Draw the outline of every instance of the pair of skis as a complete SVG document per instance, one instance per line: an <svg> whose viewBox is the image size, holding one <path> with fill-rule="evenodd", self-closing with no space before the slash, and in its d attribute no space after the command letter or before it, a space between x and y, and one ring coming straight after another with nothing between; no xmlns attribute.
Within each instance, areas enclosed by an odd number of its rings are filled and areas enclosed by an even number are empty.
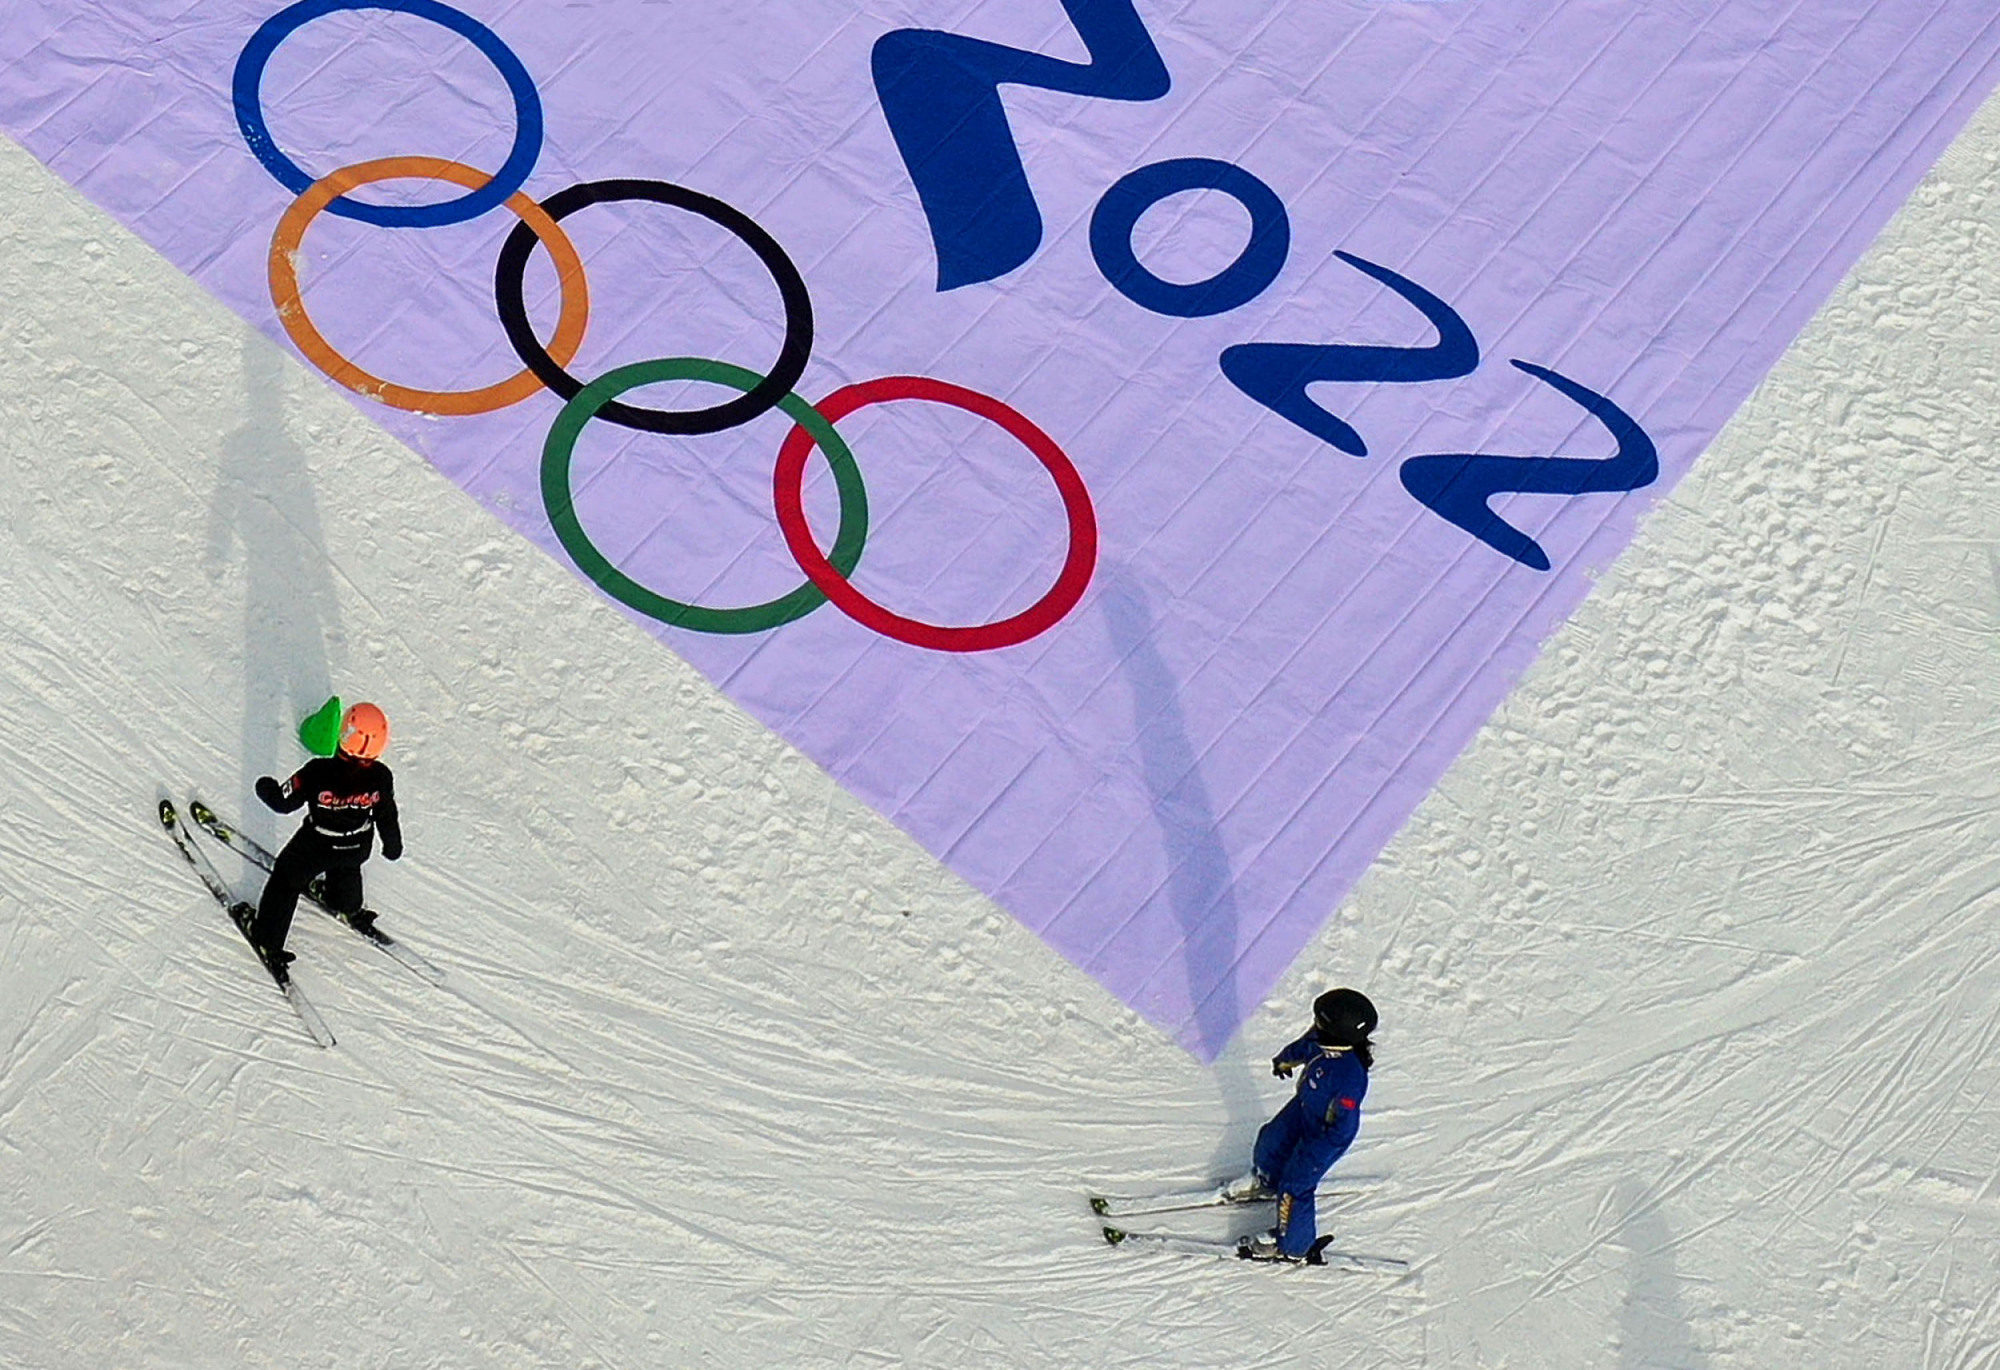
<svg viewBox="0 0 2000 1370"><path fill-rule="evenodd" d="M1097 1217L1112 1219L1100 1228L1105 1239L1112 1246L1258 1261L1286 1261L1253 1237L1217 1239L1170 1232L1139 1232L1120 1224L1125 1220L1273 1202L1276 1196L1246 1178L1185 1190L1173 1190L1126 1196L1093 1195L1088 1200ZM1332 1249L1330 1236L1318 1240L1306 1262L1350 1273L1402 1276L1410 1271L1409 1263L1401 1259ZM1359 1195L1378 1184L1381 1177L1353 1176L1324 1188L1318 1198L1323 1205L1335 1205Z"/></svg>
<svg viewBox="0 0 2000 1370"><path fill-rule="evenodd" d="M304 892L303 899L322 913L345 926L415 975L431 984L443 984L445 974L435 965L377 927L375 911L365 908L353 914L338 911L325 902L322 878L315 878ZM275 858L271 852L253 839L220 821L211 809L199 799L191 799L189 807L190 815L196 824L222 844L267 872L274 868Z"/></svg>
<svg viewBox="0 0 2000 1370"><path fill-rule="evenodd" d="M158 809L159 821L176 848L249 945L278 990L282 993L315 1043L323 1048L333 1046L336 1040L321 1015L291 977L286 961L267 958L251 937L255 908L234 895L202 845L194 841L171 800L162 796ZM374 926L375 915L367 909L350 917L327 906L319 880L304 893L308 903L349 928L428 983L443 983L443 973L434 965ZM206 805L196 799L190 803L190 816L211 838L269 872L275 865L275 856L255 840L222 823Z"/></svg>

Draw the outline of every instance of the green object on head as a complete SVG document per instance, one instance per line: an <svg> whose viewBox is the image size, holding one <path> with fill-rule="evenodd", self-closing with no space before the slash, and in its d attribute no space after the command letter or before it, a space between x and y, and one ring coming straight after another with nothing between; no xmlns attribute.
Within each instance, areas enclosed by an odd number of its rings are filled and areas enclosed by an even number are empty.
<svg viewBox="0 0 2000 1370"><path fill-rule="evenodd" d="M337 749L343 712L340 698L336 695L331 697L314 713L301 721L298 731L299 741L305 749L317 756L332 756Z"/></svg>

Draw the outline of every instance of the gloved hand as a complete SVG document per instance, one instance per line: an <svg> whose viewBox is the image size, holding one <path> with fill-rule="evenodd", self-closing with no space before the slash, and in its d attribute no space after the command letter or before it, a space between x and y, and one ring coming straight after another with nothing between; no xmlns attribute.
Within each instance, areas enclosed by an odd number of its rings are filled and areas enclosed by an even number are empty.
<svg viewBox="0 0 2000 1370"><path fill-rule="evenodd" d="M1275 1077L1289 1079L1297 1067L1295 1063L1282 1060L1278 1058L1272 1058L1272 1072Z"/></svg>
<svg viewBox="0 0 2000 1370"><path fill-rule="evenodd" d="M258 777L254 787L257 797L270 808L274 810L282 810L283 796L280 784L276 779L268 776Z"/></svg>
<svg viewBox="0 0 2000 1370"><path fill-rule="evenodd" d="M381 846L381 853L385 860L393 862L399 860L404 850L400 841L392 843L385 839Z"/></svg>

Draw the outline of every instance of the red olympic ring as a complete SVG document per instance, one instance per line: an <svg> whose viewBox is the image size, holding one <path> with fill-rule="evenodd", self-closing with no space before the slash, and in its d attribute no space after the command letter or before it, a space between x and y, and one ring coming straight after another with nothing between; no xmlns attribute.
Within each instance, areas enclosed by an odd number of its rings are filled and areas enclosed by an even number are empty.
<svg viewBox="0 0 2000 1370"><path fill-rule="evenodd" d="M1029 608L1001 621L969 627L938 626L897 615L863 595L828 561L813 537L803 506L804 469L816 441L804 427L795 425L780 450L774 476L776 514L791 553L811 582L848 616L879 633L914 646L940 651L973 652L1017 645L1047 630L1074 609L1094 575L1098 534L1093 507L1080 473L1056 442L1023 415L1001 401L966 388L924 377L887 377L845 387L813 406L832 424L868 405L903 399L925 400L953 406L995 423L1029 450L1052 476L1062 500L1069 524L1069 550L1054 586Z"/></svg>

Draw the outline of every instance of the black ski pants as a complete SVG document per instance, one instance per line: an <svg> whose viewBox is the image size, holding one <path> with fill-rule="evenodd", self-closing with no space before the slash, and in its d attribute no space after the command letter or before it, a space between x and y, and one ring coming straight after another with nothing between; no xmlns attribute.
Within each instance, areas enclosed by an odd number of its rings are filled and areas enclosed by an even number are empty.
<svg viewBox="0 0 2000 1370"><path fill-rule="evenodd" d="M336 844L309 827L301 829L279 854L262 893L252 933L253 941L268 951L283 950L299 898L316 876L324 876L323 892L326 904L339 913L359 912L364 897L360 867L370 854L371 842L366 838L357 844Z"/></svg>

